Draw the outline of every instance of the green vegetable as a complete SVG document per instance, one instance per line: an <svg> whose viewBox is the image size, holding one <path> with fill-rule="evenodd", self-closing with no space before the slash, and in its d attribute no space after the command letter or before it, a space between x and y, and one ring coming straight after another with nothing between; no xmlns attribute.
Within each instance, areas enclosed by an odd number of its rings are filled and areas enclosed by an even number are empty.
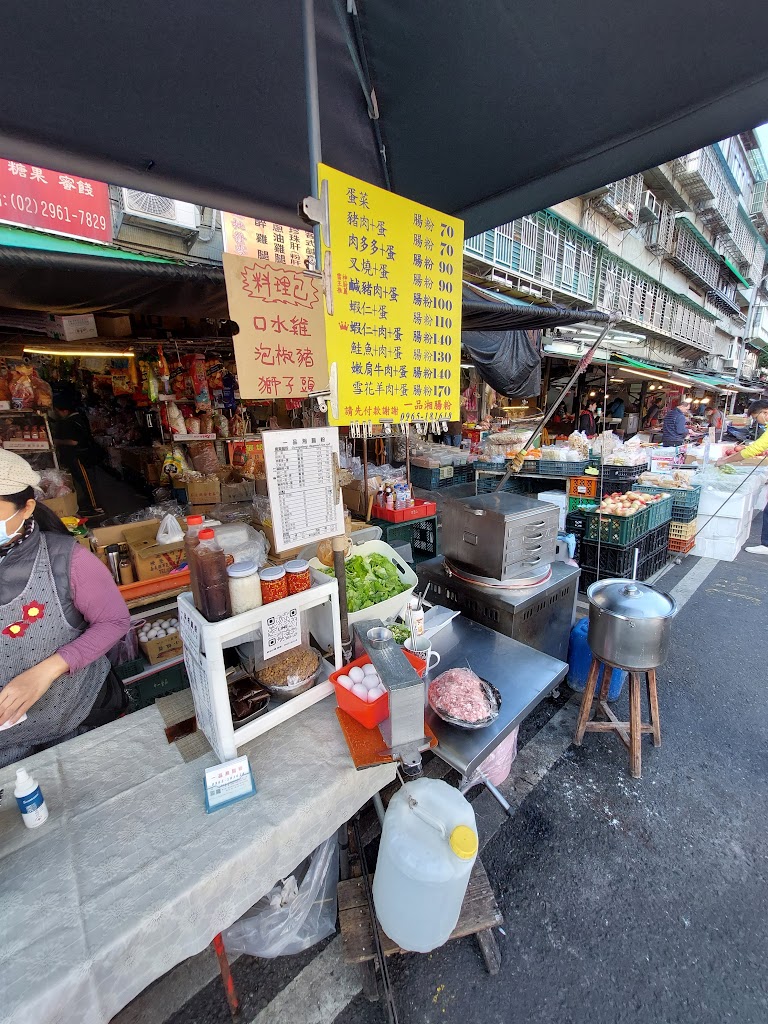
<svg viewBox="0 0 768 1024"><path fill-rule="evenodd" d="M726 475L734 475L736 471L731 465L727 464L719 468L720 472Z"/></svg>
<svg viewBox="0 0 768 1024"><path fill-rule="evenodd" d="M411 634L410 630L406 625L399 623L393 623L389 625L389 629L392 631L395 642L399 644L404 644L406 640L410 638Z"/></svg>
<svg viewBox="0 0 768 1024"><path fill-rule="evenodd" d="M399 594L408 589L407 585L402 582L398 570L390 560L378 553L367 555L353 555L345 564L348 612L352 613L382 602ZM335 575L332 568L322 570L329 576Z"/></svg>

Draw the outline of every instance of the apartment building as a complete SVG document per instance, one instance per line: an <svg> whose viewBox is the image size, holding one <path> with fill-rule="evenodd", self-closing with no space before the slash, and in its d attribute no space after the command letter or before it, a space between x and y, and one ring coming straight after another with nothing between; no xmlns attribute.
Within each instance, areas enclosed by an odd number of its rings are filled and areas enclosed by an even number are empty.
<svg viewBox="0 0 768 1024"><path fill-rule="evenodd" d="M758 351L768 346L768 293L765 276L768 247L768 169L755 132L747 132L523 218L466 240L464 251L467 272L505 285L521 297L539 296L573 307L621 310L622 320L604 343L611 350L664 365L752 378L757 372ZM595 335L589 329L569 331L569 343L576 355Z"/></svg>

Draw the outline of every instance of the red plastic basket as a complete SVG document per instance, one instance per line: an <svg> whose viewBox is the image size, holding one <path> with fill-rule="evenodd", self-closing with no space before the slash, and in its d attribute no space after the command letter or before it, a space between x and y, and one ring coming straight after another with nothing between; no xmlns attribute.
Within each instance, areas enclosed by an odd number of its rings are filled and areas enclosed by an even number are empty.
<svg viewBox="0 0 768 1024"><path fill-rule="evenodd" d="M428 500L420 499L415 499L413 507L397 510L391 510L377 504L372 505L372 516L389 522L400 523L424 518L435 515L437 511L436 503Z"/></svg>
<svg viewBox="0 0 768 1024"><path fill-rule="evenodd" d="M372 703L367 703L336 682L340 675L348 674L350 669L354 667L362 667L371 662L370 658L365 655L332 673L329 678L335 688L338 706L367 729L372 729L389 716L387 692ZM426 670L426 662L411 652L403 649L403 653L419 676L423 677Z"/></svg>
<svg viewBox="0 0 768 1024"><path fill-rule="evenodd" d="M686 554L694 549L696 541L696 537L684 540L678 539L670 536L668 544L668 550L675 553Z"/></svg>

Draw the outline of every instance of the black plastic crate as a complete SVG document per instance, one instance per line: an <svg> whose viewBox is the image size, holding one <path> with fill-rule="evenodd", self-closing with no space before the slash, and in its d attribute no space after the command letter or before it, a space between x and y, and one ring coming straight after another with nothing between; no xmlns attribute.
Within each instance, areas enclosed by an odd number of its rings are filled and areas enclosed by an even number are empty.
<svg viewBox="0 0 768 1024"><path fill-rule="evenodd" d="M603 568L599 571L595 568L582 565L579 586L581 592L586 593L590 585L598 579L631 579L633 574L633 564L627 571L609 571ZM662 550L639 561L638 566L637 579L642 582L648 579L665 565L669 556L666 550Z"/></svg>
<svg viewBox="0 0 768 1024"><path fill-rule="evenodd" d="M630 479L628 480L612 480L605 478L602 483L601 494L602 497L615 493L623 494L633 489L634 485L634 481Z"/></svg>
<svg viewBox="0 0 768 1024"><path fill-rule="evenodd" d="M693 522L698 517L698 506L691 508L676 507L673 503L672 514L672 522L685 523Z"/></svg>
<svg viewBox="0 0 768 1024"><path fill-rule="evenodd" d="M630 576L634 565L635 549L639 551L639 566L648 559L662 552L666 552L669 534L669 524L668 522L647 533L630 545L618 546L582 540L580 548L580 563L582 567L595 570L598 566L598 552L600 558L601 576L612 575L623 577L627 572Z"/></svg>
<svg viewBox="0 0 768 1024"><path fill-rule="evenodd" d="M602 476L605 481L616 481L629 480L634 482L642 473L647 471L647 465L643 466L617 466L604 464L600 467Z"/></svg>
<svg viewBox="0 0 768 1024"><path fill-rule="evenodd" d="M566 529L566 533L574 533L577 537L581 535L585 532L587 522L587 518L585 514L578 510L567 513L565 521Z"/></svg>
<svg viewBox="0 0 768 1024"><path fill-rule="evenodd" d="M372 524L379 526L382 530L382 540L391 546L396 546L410 544L414 563L435 557L439 554L438 545L438 537L437 516L432 516L419 520L412 520L397 524L387 522L383 520L372 520Z"/></svg>

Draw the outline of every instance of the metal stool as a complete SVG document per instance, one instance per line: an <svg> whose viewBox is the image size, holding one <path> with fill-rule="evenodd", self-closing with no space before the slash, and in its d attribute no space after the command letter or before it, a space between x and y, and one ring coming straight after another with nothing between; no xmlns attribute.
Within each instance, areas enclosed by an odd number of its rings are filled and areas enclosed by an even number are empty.
<svg viewBox="0 0 768 1024"><path fill-rule="evenodd" d="M655 669L650 669L643 672L628 670L630 707L628 723L620 721L607 703L612 668L622 666L609 666L593 656L581 703L574 740L575 745L581 745L585 732L611 732L617 734L629 751L631 776L635 778L641 778L641 739L643 733L651 733L654 746L661 746L660 722ZM645 674L649 708L649 722L642 722L641 717L640 674ZM595 712L595 720L589 721L601 664L606 665ZM602 713L607 720L597 720L597 716Z"/></svg>

